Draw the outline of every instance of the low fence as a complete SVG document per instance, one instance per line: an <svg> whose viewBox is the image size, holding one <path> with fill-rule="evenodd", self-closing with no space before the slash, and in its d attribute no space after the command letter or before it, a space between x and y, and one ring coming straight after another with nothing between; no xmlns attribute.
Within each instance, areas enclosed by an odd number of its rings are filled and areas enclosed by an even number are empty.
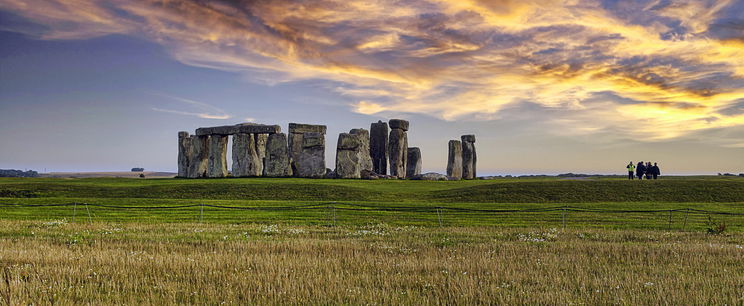
<svg viewBox="0 0 744 306"><path fill-rule="evenodd" d="M674 209L636 210L606 209L566 206L514 209L485 209L442 206L392 206L329 202L290 206L233 206L203 203L183 205L159 205L155 206L115 205L73 202L58 204L22 204L0 203L0 219L63 219L74 222L193 222L245 223L256 222L295 223L333 226L386 223L405 225L438 226L459 226L463 225L494 226L598 227L674 230L714 230L723 226L731 230L744 230L744 213L685 208Z"/></svg>

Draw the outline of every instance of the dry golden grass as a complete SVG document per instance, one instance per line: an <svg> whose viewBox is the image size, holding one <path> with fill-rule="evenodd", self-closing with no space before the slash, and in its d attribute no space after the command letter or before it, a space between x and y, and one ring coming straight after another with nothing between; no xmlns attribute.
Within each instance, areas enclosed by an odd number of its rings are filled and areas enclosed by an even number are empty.
<svg viewBox="0 0 744 306"><path fill-rule="evenodd" d="M700 233L633 231L480 228L472 227L440 228L395 227L382 225L362 227L299 227L258 225L180 224L77 224L31 221L0 221L0 299L7 304L77 304L81 303L170 304L186 303L269 304L687 304L744 304L744 234L713 236Z"/></svg>

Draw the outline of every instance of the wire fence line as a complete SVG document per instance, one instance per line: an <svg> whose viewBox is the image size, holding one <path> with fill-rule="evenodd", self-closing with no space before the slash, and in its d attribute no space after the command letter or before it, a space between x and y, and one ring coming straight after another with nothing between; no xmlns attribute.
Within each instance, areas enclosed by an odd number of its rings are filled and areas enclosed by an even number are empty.
<svg viewBox="0 0 744 306"><path fill-rule="evenodd" d="M646 223L634 227L664 228L671 229L675 222L681 223L681 229L685 229L694 222L699 225L710 220L711 215L728 219L730 225L738 226L744 223L744 212L719 211L690 208L652 209L614 209L590 208L567 205L533 208L505 209L488 209L446 206L407 206L375 205L339 202L325 202L285 206L236 206L200 203L180 205L159 205L155 206L117 205L78 202L41 204L0 203L6 213L13 208L23 209L28 208L72 209L72 219L74 223L79 209L85 208L84 216L92 223L93 218L108 220L127 219L127 214L102 213L101 210L122 211L155 211L165 214L171 211L184 213L198 208L199 222L204 222L205 208L209 209L208 216L212 215L213 220L229 221L237 215L216 214L215 211L247 211L271 213L320 212L322 216L308 216L307 220L316 219L334 225L341 221L353 222L365 217L375 217L382 220L387 219L401 223L411 222L421 224L455 225L462 222L476 220L479 224L520 223L542 225L548 224L566 226L571 223L616 225L620 227L634 223ZM92 208L98 209L98 216L90 212ZM271 220L281 220L281 215ZM183 214L171 216L183 218ZM343 216L336 212L346 212ZM28 217L29 213L21 215Z"/></svg>

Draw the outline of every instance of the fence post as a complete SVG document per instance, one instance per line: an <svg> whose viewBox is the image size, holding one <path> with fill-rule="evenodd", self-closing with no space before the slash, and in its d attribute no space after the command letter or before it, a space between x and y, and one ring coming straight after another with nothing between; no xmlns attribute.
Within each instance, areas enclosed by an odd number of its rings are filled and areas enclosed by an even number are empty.
<svg viewBox="0 0 744 306"><path fill-rule="evenodd" d="M89 223L92 223L92 219L91 214L90 212L88 203L85 203L86 210L89 218Z"/></svg>
<svg viewBox="0 0 744 306"><path fill-rule="evenodd" d="M202 223L203 221L203 210L204 204L202 203L200 203L200 214L199 223Z"/></svg>
<svg viewBox="0 0 744 306"><path fill-rule="evenodd" d="M567 210L565 204L562 210L562 222L563 230L567 229L566 228L566 214Z"/></svg>
<svg viewBox="0 0 744 306"><path fill-rule="evenodd" d="M669 211L668 226L668 230L671 230L672 222L672 211L674 210L670 209Z"/></svg>
<svg viewBox="0 0 744 306"><path fill-rule="evenodd" d="M75 223L76 213L76 209L77 203L75 202L73 206L73 214L72 223Z"/></svg>
<svg viewBox="0 0 744 306"><path fill-rule="evenodd" d="M683 229L682 228L683 232L686 228L688 217L688 213L689 215L690 208L687 208L686 211L684 220Z"/></svg>
<svg viewBox="0 0 744 306"><path fill-rule="evenodd" d="M442 222L441 211L441 207L437 207L437 210L436 208L438 218L439 226L442 227Z"/></svg>

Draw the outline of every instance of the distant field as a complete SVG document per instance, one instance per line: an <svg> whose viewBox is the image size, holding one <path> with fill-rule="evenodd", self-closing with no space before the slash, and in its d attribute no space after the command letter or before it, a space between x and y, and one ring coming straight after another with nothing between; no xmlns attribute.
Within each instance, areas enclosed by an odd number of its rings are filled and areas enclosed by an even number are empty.
<svg viewBox="0 0 744 306"><path fill-rule="evenodd" d="M144 174L146 178L171 178L177 175L176 173L147 171L142 172L120 171L113 171L109 172L59 172L41 173L39 176L49 178L102 178L106 177L123 178L139 178L140 174Z"/></svg>
<svg viewBox="0 0 744 306"><path fill-rule="evenodd" d="M655 181L629 181L609 178L572 180L552 178L531 178L441 182L384 180L240 179L201 179L63 178L0 179L0 303L10 304L358 304L675 304L744 304L744 232L744 179L733 177L676 177ZM705 233L725 224L724 233L715 235Z"/></svg>
<svg viewBox="0 0 744 306"><path fill-rule="evenodd" d="M303 225L357 225L373 223L406 224L426 226L554 226L659 229L702 230L707 226L708 215L686 211L692 209L738 214L744 212L744 177L673 177L655 181L633 181L611 178L572 180L553 178L520 178L466 181L334 180L249 178L237 179L136 179L114 178L64 179L50 178L16 179L0 179L0 204L51 204L80 203L141 207L137 209L119 209L93 206L31 207L4 206L0 218L22 220L45 220L56 219L127 222L156 222L281 223ZM744 230L744 216L712 215L713 221L728 223L728 230ZM178 209L146 209L150 207L166 207L203 204L262 209L254 210L223 209L211 207L186 207ZM502 213L501 210L542 210L564 206L595 211L550 211ZM305 209L283 210L268 210L269 207L290 207L314 205ZM492 210L483 213L471 210ZM633 210L624 214L620 210Z"/></svg>

